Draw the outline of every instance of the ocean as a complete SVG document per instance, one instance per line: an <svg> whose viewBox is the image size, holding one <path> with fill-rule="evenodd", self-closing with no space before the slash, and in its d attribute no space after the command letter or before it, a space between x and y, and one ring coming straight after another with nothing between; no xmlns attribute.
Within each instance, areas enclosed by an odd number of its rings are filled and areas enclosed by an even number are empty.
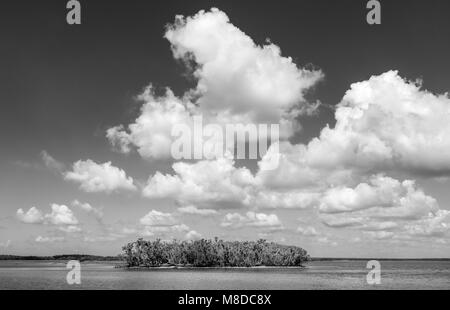
<svg viewBox="0 0 450 310"><path fill-rule="evenodd" d="M316 261L307 263L306 268L247 268L221 269L217 268L201 269L171 269L129 270L121 268L114 268L117 264L113 262L82 262L81 267L81 284L69 285L66 280L67 272L65 262L59 261L0 261L0 289L7 289L18 290L25 289L48 290L73 289L139 290L169 290L173 289L186 290L200 289L229 290L277 290L281 289L292 290L355 289L359 290L384 289L450 289L450 261L433 261L425 260L421 261L403 260L381 261L381 283L374 285L368 284L366 278L369 271L366 267L366 261L356 260L337 260L335 261Z"/></svg>

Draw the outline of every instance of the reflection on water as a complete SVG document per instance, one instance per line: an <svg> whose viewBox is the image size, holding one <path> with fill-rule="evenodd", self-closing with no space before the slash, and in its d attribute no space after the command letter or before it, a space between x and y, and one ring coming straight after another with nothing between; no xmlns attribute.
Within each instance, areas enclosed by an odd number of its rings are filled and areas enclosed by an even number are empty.
<svg viewBox="0 0 450 310"><path fill-rule="evenodd" d="M114 263L97 262L82 263L81 285L67 285L66 280L67 270L64 262L56 261L0 261L0 289L295 289L450 289L450 261L381 261L381 285L372 286L366 283L367 270L365 261L336 261L310 262L305 269L291 268L212 269L199 269L129 270L114 268Z"/></svg>

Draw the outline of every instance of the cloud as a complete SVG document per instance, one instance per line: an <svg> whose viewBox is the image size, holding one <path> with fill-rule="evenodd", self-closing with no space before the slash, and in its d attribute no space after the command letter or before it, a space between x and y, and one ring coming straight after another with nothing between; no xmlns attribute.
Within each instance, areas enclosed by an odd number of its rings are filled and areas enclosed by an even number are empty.
<svg viewBox="0 0 450 310"><path fill-rule="evenodd" d="M259 169L255 177L258 183L262 184L267 188L277 191L300 191L307 192L321 191L332 185L346 183L352 180L354 173L352 169L345 168L338 166L328 167L314 166L308 156L308 146L303 144L293 144L287 141L279 142L277 151L271 146L266 153L258 163ZM279 153L279 162L276 168L270 170L262 169L270 159L274 152Z"/></svg>
<svg viewBox="0 0 450 310"><path fill-rule="evenodd" d="M334 247L335 247L339 244L335 241L333 241L328 238L330 237L325 236L323 237L316 238L318 239L316 240L320 243L328 244Z"/></svg>
<svg viewBox="0 0 450 310"><path fill-rule="evenodd" d="M59 174L60 173L62 173L65 169L65 165L62 163L53 158L47 151L43 150L40 154L43 161L46 167L51 170Z"/></svg>
<svg viewBox="0 0 450 310"><path fill-rule="evenodd" d="M425 194L422 190L417 188L414 181L406 180L402 182L382 175L371 176L369 183L361 183L354 188L342 187L332 188L325 193L318 209L321 220L328 227L339 229L355 229L363 231L365 235L377 240L395 239L400 240L408 240L414 237L424 238L429 237L443 237L448 235L450 226L450 211L440 209L436 200L432 197Z"/></svg>
<svg viewBox="0 0 450 310"><path fill-rule="evenodd" d="M65 240L65 238L63 237L51 237L43 236L45 237L39 236L37 237L36 237L35 241L39 243L46 243L61 242Z"/></svg>
<svg viewBox="0 0 450 310"><path fill-rule="evenodd" d="M31 207L27 212L24 212L22 208L18 209L16 213L17 218L22 222L28 224L39 224L44 222L44 217L41 211L35 207Z"/></svg>
<svg viewBox="0 0 450 310"><path fill-rule="evenodd" d="M183 204L194 203L198 205L208 205L227 208L239 207L243 201L247 198L246 187L251 185L253 181L253 177L250 171L245 168L235 168L233 159L228 158L220 158L213 161L199 161L193 164L178 162L172 165L175 175L164 175L158 172L151 176L143 190L143 195L148 198L171 198L175 199Z"/></svg>
<svg viewBox="0 0 450 310"><path fill-rule="evenodd" d="M390 239L395 235L393 232L385 231L368 231L370 232L365 232L365 234L375 239L379 240Z"/></svg>
<svg viewBox="0 0 450 310"><path fill-rule="evenodd" d="M183 224L175 224L177 225L167 226L144 226L144 227L139 233L144 236L149 237L157 235L162 236L163 236L169 233L185 233L189 231L190 231L190 229L187 225Z"/></svg>
<svg viewBox="0 0 450 310"><path fill-rule="evenodd" d="M94 243L99 242L112 242L117 240L123 238L123 235L119 234L111 233L107 233L109 234L99 235L87 235L83 237L84 242Z"/></svg>
<svg viewBox="0 0 450 310"><path fill-rule="evenodd" d="M77 233L82 231L82 230L79 226L71 225L69 226L64 226L57 228L61 231L68 233Z"/></svg>
<svg viewBox="0 0 450 310"><path fill-rule="evenodd" d="M81 208L83 210L88 213L90 213L94 215L97 219L102 219L104 214L103 215L103 211L101 209L95 208L88 203L83 203L77 200L75 200L72 202L72 206Z"/></svg>
<svg viewBox="0 0 450 310"><path fill-rule="evenodd" d="M221 225L223 227L227 227L238 228L246 226L254 227L267 228L282 228L282 224L277 215L273 214L256 213L250 211L243 215L236 213L227 213Z"/></svg>
<svg viewBox="0 0 450 310"><path fill-rule="evenodd" d="M57 225L76 225L79 223L77 219L74 215L72 211L66 205L51 204L51 213L43 215L41 211L35 207L32 207L25 213L21 208L17 210L16 215L19 220L24 223L29 224L44 224Z"/></svg>
<svg viewBox="0 0 450 310"><path fill-rule="evenodd" d="M330 168L343 166L364 169L379 169L379 171L399 170L405 173L426 176L434 176L447 175L450 171L450 106L450 100L447 94L441 95L435 95L425 90L415 83L404 80L399 76L397 71L389 71L378 76L372 76L369 80L352 84L338 106L335 114L336 124L333 129L327 127L322 130L319 138L315 138L308 144L305 158L311 166L326 167Z"/></svg>
<svg viewBox="0 0 450 310"><path fill-rule="evenodd" d="M215 215L219 213L215 210L211 209L199 209L196 207L192 205L187 205L189 206L181 207L180 207L177 209L179 213L186 214L197 215L206 216Z"/></svg>
<svg viewBox="0 0 450 310"><path fill-rule="evenodd" d="M197 240L201 238L202 236L202 235L194 230L192 230L187 233L186 232L185 239L190 240Z"/></svg>
<svg viewBox="0 0 450 310"><path fill-rule="evenodd" d="M279 47L271 43L261 46L256 45L250 37L230 23L228 16L224 12L213 8L210 12L201 11L192 17L177 16L174 24L169 26L165 36L171 44L174 57L189 62L193 65L193 75L199 80L196 89L192 91L194 95L199 97L196 103L204 110L231 115L245 116L254 121L269 121L278 122L285 111L293 109L300 109L304 103L304 93L322 78L323 74L319 71L300 69L294 64L291 58L281 56L281 51Z"/></svg>
<svg viewBox="0 0 450 310"><path fill-rule="evenodd" d="M318 201L319 193L306 190L293 188L287 189L271 189L266 186L263 179L259 175L255 177L250 170L244 167L236 168L234 160L228 157L211 160L207 160L190 163L178 162L172 165L175 174L164 174L157 172L149 178L147 183L143 190L143 196L151 199L164 198L171 198L180 203L186 205L193 204L201 207L200 209L208 208L223 209L250 207L256 209L283 208L298 209L305 209L314 206Z"/></svg>
<svg viewBox="0 0 450 310"><path fill-rule="evenodd" d="M66 206L64 205L52 204L51 207L52 211L50 214L46 214L45 217L47 221L51 224L56 225L77 225L78 221L71 210Z"/></svg>
<svg viewBox="0 0 450 310"><path fill-rule="evenodd" d="M169 88L164 96L158 97L154 95L153 87L150 85L138 99L144 102L141 110L141 114L133 123L128 126L128 132L121 126L113 127L107 130L106 136L114 147L123 153L127 153L131 151L131 145L134 145L141 156L145 158L167 158L171 156L171 145L175 138L171 134L173 126L180 124L187 124L191 127L192 120L188 105L189 104L176 97Z"/></svg>
<svg viewBox="0 0 450 310"><path fill-rule="evenodd" d="M333 213L350 212L365 209L377 208L374 214L380 217L413 218L419 218L439 208L435 199L424 194L422 190L416 188L414 180L406 180L401 182L392 178L381 175L377 175L371 177L368 183L360 183L355 188L343 187L335 187L328 190L324 193L318 210L323 213Z"/></svg>
<svg viewBox="0 0 450 310"><path fill-rule="evenodd" d="M247 205L252 206L259 209L278 209L282 208L287 209L306 209L314 206L318 202L319 194L314 192L290 191L276 191L265 189L261 190L255 189L251 195L248 200Z"/></svg>
<svg viewBox="0 0 450 310"><path fill-rule="evenodd" d="M152 210L139 220L142 225L149 226L173 226L177 224L179 222L171 215L173 214L160 212L161 211Z"/></svg>
<svg viewBox="0 0 450 310"><path fill-rule="evenodd" d="M125 171L114 166L113 167L110 161L102 164L98 164L89 159L85 161L78 161L73 164L73 171L65 172L64 175L65 180L74 181L72 182L80 183L80 188L87 192L104 192L109 193L121 190L136 190L136 188L131 177L127 177Z"/></svg>
<svg viewBox="0 0 450 310"><path fill-rule="evenodd" d="M311 226L304 227L300 226L299 226L296 231L298 233L299 233L304 236L318 236L319 234L315 228Z"/></svg>
<svg viewBox="0 0 450 310"><path fill-rule="evenodd" d="M406 229L409 235L427 237L442 237L447 235L450 230L450 211L446 210L438 210L435 215L430 215L421 220L417 222L406 225Z"/></svg>
<svg viewBox="0 0 450 310"><path fill-rule="evenodd" d="M192 129L193 116L201 115L207 124L217 124L221 126L228 124L280 124L281 137L289 137L300 127L295 119L300 114L310 113L318 104L308 104L303 95L324 76L320 70L310 70L297 67L290 57L282 57L280 48L271 42L261 46L256 45L250 37L230 23L226 14L215 8L209 12L201 11L192 17L177 16L174 24L168 26L165 37L171 44L174 58L182 60L188 67L193 78L197 80L196 87L187 91L180 99L168 88L163 96L156 96L152 84L137 98L144 102L139 115L134 122L127 126L120 125L109 128L106 133L106 137L115 148L124 153L129 153L134 145L143 158L169 158L171 146L176 137L172 136L171 132L174 125L184 125Z"/></svg>

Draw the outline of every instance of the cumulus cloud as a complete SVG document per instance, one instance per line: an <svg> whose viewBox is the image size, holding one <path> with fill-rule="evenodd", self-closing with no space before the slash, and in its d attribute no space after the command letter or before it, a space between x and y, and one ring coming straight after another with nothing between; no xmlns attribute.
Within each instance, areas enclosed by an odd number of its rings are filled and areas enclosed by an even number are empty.
<svg viewBox="0 0 450 310"><path fill-rule="evenodd" d="M143 191L144 196L150 198L165 198L169 197L185 203L195 203L199 205L205 204L208 205L212 204L230 208L240 206L242 202L246 200L247 194L245 189L253 183L253 176L249 170L245 168L235 168L233 159L223 157L212 161L199 161L193 164L181 162L174 163L172 167L176 174L172 176L168 174L164 175L158 172L154 175L150 177Z"/></svg>
<svg viewBox="0 0 450 310"><path fill-rule="evenodd" d="M175 138L172 135L172 129L175 125L182 124L188 124L190 129L192 125L191 113L189 110L189 104L176 97L170 89L166 89L166 95L158 97L154 93L153 87L150 85L139 98L144 103L141 109L140 115L133 123L128 126L128 131L125 130L123 126L118 126L108 129L106 135L113 146L123 153L128 153L131 149L131 145L134 145L141 156L145 158L167 158L171 156L171 145Z"/></svg>
<svg viewBox="0 0 450 310"><path fill-rule="evenodd" d="M78 221L71 210L66 206L64 205L52 204L51 207L52 210L51 213L45 215L46 221L47 219L50 224L57 225L77 225Z"/></svg>
<svg viewBox="0 0 450 310"><path fill-rule="evenodd" d="M180 207L177 209L179 213L186 214L197 215L206 216L215 215L219 213L215 210L211 209L199 209L196 207L192 205L187 205L189 206Z"/></svg>
<svg viewBox="0 0 450 310"><path fill-rule="evenodd" d="M261 46L255 44L251 38L232 24L225 13L215 8L208 12L202 11L192 17L177 16L174 24L168 26L165 37L171 44L174 57L183 60L191 70L191 74L197 81L197 86L193 89L188 90L182 98L177 98L169 88L163 96L155 96L153 88L151 84L139 98L144 102L139 117L127 127L120 125L107 130L106 136L115 148L122 152L127 153L135 146L140 155L147 158L164 158L170 156L170 147L175 138L170 134L174 125L183 124L191 128L193 115L202 115L206 123L223 124L280 124L282 137L289 137L300 127L294 119L301 114L308 113L316 108L318 104L308 104L304 99L304 94L323 77L322 71L318 70L299 68L290 57L282 57L280 48L271 42Z"/></svg>
<svg viewBox="0 0 450 310"><path fill-rule="evenodd" d="M277 215L275 214L271 214L257 213L249 211L244 215L237 213L227 213L221 225L223 227L227 227L238 228L246 226L254 227L267 228L282 228L282 224Z"/></svg>
<svg viewBox="0 0 450 310"><path fill-rule="evenodd" d="M65 180L74 181L72 182L80 183L80 188L87 192L104 192L109 193L120 190L135 190L136 188L131 177L127 177L125 171L114 166L109 162L98 164L89 159L85 161L78 161L73 164L73 170L64 173Z"/></svg>
<svg viewBox="0 0 450 310"><path fill-rule="evenodd" d="M300 69L294 64L291 58L281 56L281 51L279 47L271 43L261 46L256 45L252 39L232 24L225 13L217 9L213 9L209 12L201 11L193 17L177 16L174 24L169 26L165 36L171 44L174 57L189 62L193 62L194 68L194 75L198 80L197 88L193 92L200 97L197 102L205 110L234 115L248 115L251 119L261 121L278 121L283 113L292 108L299 108L306 90L323 77L320 71Z"/></svg>
<svg viewBox="0 0 450 310"><path fill-rule="evenodd" d="M249 169L244 167L236 167L234 160L228 157L224 157L213 160L207 160L190 163L178 162L172 165L175 174L164 174L157 172L151 176L143 190L143 196L151 199L162 198L171 198L185 205L192 204L198 205L202 209L214 207L224 209L250 207L256 209L283 208L298 209L305 209L314 206L318 201L319 193L302 189L291 188L285 189L272 189L264 184L264 180L259 175L255 177Z"/></svg>
<svg viewBox="0 0 450 310"><path fill-rule="evenodd" d="M427 195L420 189L416 187L415 182L408 180L402 182L382 175L371 176L369 183L362 183L353 188L343 187L332 188L325 193L319 206L320 217L326 226L334 228L342 228L357 229L363 231L366 236L379 240L393 239L404 240L409 239L414 236L419 237L446 236L449 231L450 212L439 208L437 201L432 197Z"/></svg>
<svg viewBox="0 0 450 310"><path fill-rule="evenodd" d="M419 174L423 176L438 175L447 175L450 171L450 102L447 94L435 95L425 90L415 83L407 81L400 77L397 71L390 71L377 76L372 76L369 80L352 84L350 89L346 93L338 107L335 114L336 124L334 128L325 127L322 131L319 138L314 139L308 144L305 156L312 166L331 167L347 166L364 169L374 169L384 170L395 169L411 174Z"/></svg>
<svg viewBox="0 0 450 310"><path fill-rule="evenodd" d="M17 218L22 222L28 224L36 224L43 223L44 221L44 217L41 211L35 207L31 207L27 212L24 212L22 208L18 209L16 213Z"/></svg>
<svg viewBox="0 0 450 310"><path fill-rule="evenodd" d="M377 208L373 211L374 216L385 217L412 218L419 218L432 212L437 210L438 206L435 199L424 194L422 190L416 188L414 181L408 180L401 182L392 178L381 175L377 175L371 177L368 183L360 183L355 188L343 187L335 187L328 190L323 195L319 208L320 212L325 213L332 213L349 212L364 209Z"/></svg>
<svg viewBox="0 0 450 310"><path fill-rule="evenodd" d="M31 207L26 213L21 208L17 210L16 214L18 219L22 222L28 224L38 224L63 225L76 225L79 223L77 219L70 208L64 205L52 204L51 207L51 213L43 215L42 211L41 211L35 207Z"/></svg>

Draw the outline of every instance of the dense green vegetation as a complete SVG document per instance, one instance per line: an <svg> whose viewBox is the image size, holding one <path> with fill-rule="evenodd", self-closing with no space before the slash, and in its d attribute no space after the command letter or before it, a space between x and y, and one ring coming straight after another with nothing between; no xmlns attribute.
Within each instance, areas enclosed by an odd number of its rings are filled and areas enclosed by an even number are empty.
<svg viewBox="0 0 450 310"><path fill-rule="evenodd" d="M123 247L124 258L129 267L156 267L164 265L177 265L199 267L232 267L269 266L302 266L303 262L307 261L309 257L306 251L300 247L279 245L275 243L269 243L262 239L255 242L224 241L217 238L214 240L208 240L204 239L193 241L181 241L164 242L159 239L152 241L146 241L142 239L129 243Z"/></svg>

